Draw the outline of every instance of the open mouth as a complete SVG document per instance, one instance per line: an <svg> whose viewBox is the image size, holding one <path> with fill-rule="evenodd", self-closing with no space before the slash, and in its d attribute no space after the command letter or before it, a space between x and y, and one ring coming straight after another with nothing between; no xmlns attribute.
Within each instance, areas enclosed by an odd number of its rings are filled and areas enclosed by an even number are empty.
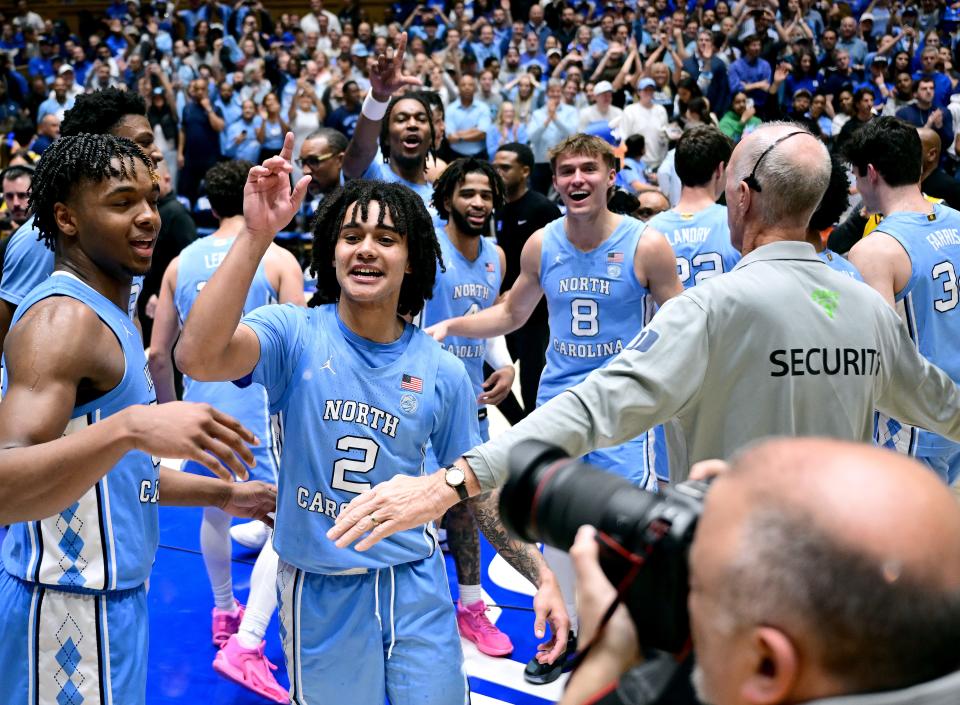
<svg viewBox="0 0 960 705"><path fill-rule="evenodd" d="M139 239L130 241L131 247L139 254L143 256L148 256L152 255L155 243L155 239Z"/></svg>
<svg viewBox="0 0 960 705"><path fill-rule="evenodd" d="M383 277L383 273L378 269L370 267L355 267L350 270L350 276L358 280L363 281L371 282Z"/></svg>
<svg viewBox="0 0 960 705"><path fill-rule="evenodd" d="M482 212L477 213L477 212L472 213L468 212L466 216L469 223L474 226L479 227L483 226L487 218L487 214Z"/></svg>
<svg viewBox="0 0 960 705"><path fill-rule="evenodd" d="M585 191L579 190L571 193L569 198L575 202L581 202L587 199L590 194Z"/></svg>
<svg viewBox="0 0 960 705"><path fill-rule="evenodd" d="M404 147L409 150L415 150L419 148L423 141L419 135L415 134L409 134L404 136L402 143Z"/></svg>

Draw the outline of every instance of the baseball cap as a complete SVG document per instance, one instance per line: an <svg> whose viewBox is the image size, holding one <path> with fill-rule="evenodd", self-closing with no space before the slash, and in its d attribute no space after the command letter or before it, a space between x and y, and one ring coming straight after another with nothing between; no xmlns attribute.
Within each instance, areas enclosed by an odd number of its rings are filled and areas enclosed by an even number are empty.
<svg viewBox="0 0 960 705"><path fill-rule="evenodd" d="M811 91L805 88L801 88L796 90L793 94L794 99L801 96L805 96L812 99L812 95Z"/></svg>
<svg viewBox="0 0 960 705"><path fill-rule="evenodd" d="M62 75L67 72L74 72L74 68L70 65L65 63L60 66L57 72L58 75Z"/></svg>
<svg viewBox="0 0 960 705"><path fill-rule="evenodd" d="M874 21L874 17L872 13L868 12L866 12L861 15L860 20L861 22L868 21Z"/></svg>
<svg viewBox="0 0 960 705"><path fill-rule="evenodd" d="M547 57L549 57L553 55L562 56L562 52L559 49L555 48L551 48L547 53Z"/></svg>
<svg viewBox="0 0 960 705"><path fill-rule="evenodd" d="M612 84L608 81L604 80L597 83L594 88L594 95L596 95L607 92L612 92L613 90Z"/></svg>
<svg viewBox="0 0 960 705"><path fill-rule="evenodd" d="M871 65L876 64L889 64L889 59L886 55L876 54L870 62Z"/></svg>
<svg viewBox="0 0 960 705"><path fill-rule="evenodd" d="M646 77L640 80L638 84L638 89L643 90L647 88L656 88L656 83L652 78Z"/></svg>
<svg viewBox="0 0 960 705"><path fill-rule="evenodd" d="M369 52L366 46L361 42L357 41L352 45L351 50L352 55L359 58L364 58L369 56Z"/></svg>

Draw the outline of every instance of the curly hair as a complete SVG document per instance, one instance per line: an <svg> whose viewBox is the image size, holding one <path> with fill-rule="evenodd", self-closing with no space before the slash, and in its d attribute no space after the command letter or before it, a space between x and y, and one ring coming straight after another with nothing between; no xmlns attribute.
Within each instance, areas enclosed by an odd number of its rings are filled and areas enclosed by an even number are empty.
<svg viewBox="0 0 960 705"><path fill-rule="evenodd" d="M432 115L431 104L423 92L413 91L407 93L396 95L391 99L381 122L381 128L379 142L384 163L389 163L390 157L390 137L389 132L392 113L397 103L403 100L413 100L421 104L426 114L429 127L428 153L424 156L424 169L426 169L428 156L435 156L433 147L436 137Z"/></svg>
<svg viewBox="0 0 960 705"><path fill-rule="evenodd" d="M442 220L448 220L450 216L445 204L448 199L452 199L458 186L463 184L468 174L475 173L480 173L488 178L493 195L493 210L498 211L505 203L505 188L502 178L490 162L471 157L456 159L447 166L435 182L432 202Z"/></svg>
<svg viewBox="0 0 960 705"><path fill-rule="evenodd" d="M147 116L147 108L144 99L136 92L120 90L115 88L107 88L90 93L77 96L74 106L65 113L60 130L61 137L72 136L83 134L102 134L110 132L127 115Z"/></svg>
<svg viewBox="0 0 960 705"><path fill-rule="evenodd" d="M831 155L831 174L827 188L817 208L810 219L809 229L820 231L837 224L840 218L847 209L849 201L849 190L850 184L844 163L835 155Z"/></svg>
<svg viewBox="0 0 960 705"><path fill-rule="evenodd" d="M438 263L444 272L440 246L432 219L420 197L407 187L397 183L367 180L352 180L323 199L314 219L312 227L314 235L312 253L311 270L317 279L317 292L310 302L311 306L337 302L341 288L336 276L334 264L334 251L349 209L351 217L366 221L371 201L381 205L377 224L383 224L386 213L390 214L395 229L405 237L408 249L408 260L411 271L404 276L398 304L398 315L415 315L421 311L425 301L432 298Z"/></svg>
<svg viewBox="0 0 960 705"><path fill-rule="evenodd" d="M213 211L222 219L242 214L243 210L243 193L250 169L254 166L252 162L244 160L231 160L217 163L207 171L204 177L206 188L206 193Z"/></svg>
<svg viewBox="0 0 960 705"><path fill-rule="evenodd" d="M55 244L60 232L54 214L54 204L65 202L81 187L90 183L99 183L108 179L127 179L136 178L138 161L142 164L152 179L157 180L156 172L152 161L137 144L127 139L108 135L81 134L58 139L44 152L35 171L30 194L30 207L35 216L35 226L38 232L38 239L44 241L48 249L55 250Z"/></svg>

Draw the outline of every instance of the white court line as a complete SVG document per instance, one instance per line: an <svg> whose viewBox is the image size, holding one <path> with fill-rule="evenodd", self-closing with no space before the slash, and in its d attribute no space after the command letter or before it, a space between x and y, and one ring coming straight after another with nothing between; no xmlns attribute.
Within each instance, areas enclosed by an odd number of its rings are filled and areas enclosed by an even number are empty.
<svg viewBox="0 0 960 705"><path fill-rule="evenodd" d="M504 701L486 696L476 693L471 693L471 705L511 705Z"/></svg>

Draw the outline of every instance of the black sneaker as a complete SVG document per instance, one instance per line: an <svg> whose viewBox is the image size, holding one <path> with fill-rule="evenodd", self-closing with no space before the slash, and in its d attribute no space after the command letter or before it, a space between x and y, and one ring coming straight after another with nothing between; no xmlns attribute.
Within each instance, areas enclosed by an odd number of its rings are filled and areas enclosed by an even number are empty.
<svg viewBox="0 0 960 705"><path fill-rule="evenodd" d="M577 649L577 637L571 630L569 634L566 648L563 654L552 664L540 664L535 657L530 660L524 670L524 680L535 685L544 685L557 680L567 667Z"/></svg>

